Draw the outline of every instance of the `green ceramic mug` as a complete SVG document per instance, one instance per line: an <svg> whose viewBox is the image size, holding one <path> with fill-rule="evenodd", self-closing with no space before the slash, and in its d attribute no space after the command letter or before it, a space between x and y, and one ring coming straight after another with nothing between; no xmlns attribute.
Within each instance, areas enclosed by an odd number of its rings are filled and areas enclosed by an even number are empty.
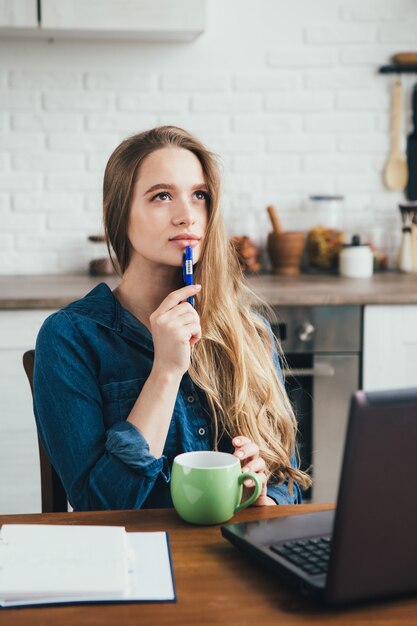
<svg viewBox="0 0 417 626"><path fill-rule="evenodd" d="M196 524L215 524L222 523L228 520L237 512L251 505L260 495L262 488L262 482L256 474L251 472L242 473L239 459L231 454L214 451L198 451L180 454L174 458L171 480L171 494L174 506L178 514L183 520ZM254 490L250 497L240 504L244 481L250 477L255 483Z"/></svg>

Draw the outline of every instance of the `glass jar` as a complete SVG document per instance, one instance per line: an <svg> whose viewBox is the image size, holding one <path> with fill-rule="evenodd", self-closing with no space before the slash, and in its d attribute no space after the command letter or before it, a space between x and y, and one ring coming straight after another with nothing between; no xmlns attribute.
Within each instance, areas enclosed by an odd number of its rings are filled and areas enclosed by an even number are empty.
<svg viewBox="0 0 417 626"><path fill-rule="evenodd" d="M308 216L307 223L311 225L308 230L307 239L307 269L337 273L338 257L344 242L344 236L342 228L343 218L343 210L344 196L338 195L313 195L309 197L308 208Z"/></svg>
<svg viewBox="0 0 417 626"><path fill-rule="evenodd" d="M330 228L340 230L343 228L343 219L344 195L311 195L309 198L308 208L309 212L309 220L315 225L325 226L326 228Z"/></svg>

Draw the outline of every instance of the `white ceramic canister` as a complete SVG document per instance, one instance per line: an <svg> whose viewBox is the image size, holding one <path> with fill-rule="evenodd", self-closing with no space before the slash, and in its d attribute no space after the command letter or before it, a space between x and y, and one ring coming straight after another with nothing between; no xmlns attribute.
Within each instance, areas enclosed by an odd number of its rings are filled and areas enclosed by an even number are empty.
<svg viewBox="0 0 417 626"><path fill-rule="evenodd" d="M358 235L354 235L350 244L344 244L344 248L339 255L339 274L342 276L356 278L367 278L373 275L374 256L370 248L369 244L362 244Z"/></svg>

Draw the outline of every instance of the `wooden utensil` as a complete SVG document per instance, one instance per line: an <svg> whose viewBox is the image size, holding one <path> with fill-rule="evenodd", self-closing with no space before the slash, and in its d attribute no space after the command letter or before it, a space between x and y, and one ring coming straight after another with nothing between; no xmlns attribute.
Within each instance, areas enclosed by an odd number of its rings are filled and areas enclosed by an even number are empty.
<svg viewBox="0 0 417 626"><path fill-rule="evenodd" d="M417 52L401 52L403 53L398 53L394 55L393 54L392 60L394 63L399 64L417 64Z"/></svg>
<svg viewBox="0 0 417 626"><path fill-rule="evenodd" d="M408 171L407 162L404 155L400 150L401 119L402 107L402 84L400 80L396 80L393 85L392 100L391 127L391 150L384 171L384 181L387 188L393 190L403 190L407 184L408 176Z"/></svg>
<svg viewBox="0 0 417 626"><path fill-rule="evenodd" d="M282 233L282 228L279 221L278 217L276 213L275 207L271 205L267 206L267 211L269 215L272 224L273 230L273 232L277 235Z"/></svg>

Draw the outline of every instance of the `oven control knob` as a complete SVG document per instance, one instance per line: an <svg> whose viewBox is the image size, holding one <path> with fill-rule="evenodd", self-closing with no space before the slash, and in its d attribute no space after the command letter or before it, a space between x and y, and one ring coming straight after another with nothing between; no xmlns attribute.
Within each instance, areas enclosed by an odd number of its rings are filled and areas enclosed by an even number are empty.
<svg viewBox="0 0 417 626"><path fill-rule="evenodd" d="M297 330L298 339L302 342L306 342L311 341L315 333L315 327L309 322L305 322L299 326Z"/></svg>

